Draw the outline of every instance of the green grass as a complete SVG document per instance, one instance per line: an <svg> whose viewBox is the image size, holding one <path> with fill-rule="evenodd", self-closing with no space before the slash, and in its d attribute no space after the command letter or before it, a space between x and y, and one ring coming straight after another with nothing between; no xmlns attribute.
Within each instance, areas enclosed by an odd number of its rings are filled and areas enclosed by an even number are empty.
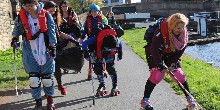
<svg viewBox="0 0 220 110"><path fill-rule="evenodd" d="M5 51L0 51L0 88L4 88L9 89L15 88L15 84L14 69L14 55L12 49L9 49ZM19 81L19 83L18 87L21 89L25 87L26 85L27 87L28 81L28 76L25 72L23 68L23 65L21 59L21 52L19 51L15 52L17 53L16 62L17 77Z"/></svg>
<svg viewBox="0 0 220 110"><path fill-rule="evenodd" d="M208 64L202 61L194 59L185 55L183 55L182 60L182 68L186 75L189 86L192 94L195 98L202 106L208 110L220 110L220 72L216 69ZM133 51L146 61L145 55L143 46L147 43L143 40L143 37L146 29L144 28L137 28L135 29L125 30L125 34L122 38L124 42L125 42L130 46L132 47ZM173 82L169 76L166 76L165 79L171 86L176 92L178 94L182 94L182 92L177 85Z"/></svg>

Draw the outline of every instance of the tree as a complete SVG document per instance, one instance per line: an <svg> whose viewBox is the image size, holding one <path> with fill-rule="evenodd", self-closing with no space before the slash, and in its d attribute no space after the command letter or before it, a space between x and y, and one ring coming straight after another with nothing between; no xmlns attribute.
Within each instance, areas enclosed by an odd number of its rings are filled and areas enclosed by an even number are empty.
<svg viewBox="0 0 220 110"><path fill-rule="evenodd" d="M88 11L89 6L93 3L95 3L100 6L100 9L103 5L102 0L68 0L69 3L72 8L78 13L82 13L83 11L82 12L83 8L83 4L84 6L84 10L87 11Z"/></svg>

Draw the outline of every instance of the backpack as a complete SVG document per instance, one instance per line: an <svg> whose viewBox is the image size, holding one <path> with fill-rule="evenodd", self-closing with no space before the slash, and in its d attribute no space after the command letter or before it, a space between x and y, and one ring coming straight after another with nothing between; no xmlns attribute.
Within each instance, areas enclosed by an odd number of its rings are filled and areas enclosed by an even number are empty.
<svg viewBox="0 0 220 110"><path fill-rule="evenodd" d="M106 57L108 55L115 55L117 51L118 46L119 47L117 39L117 35L115 31L114 30L110 28L111 29L106 28L108 29L104 29L98 34L96 43L97 47L96 49L97 57L100 58Z"/></svg>
<svg viewBox="0 0 220 110"><path fill-rule="evenodd" d="M148 29L146 31L144 36L144 40L146 40L147 44L151 44L152 40L152 39L154 35L155 30L160 27L160 24L166 19L162 17L158 19L154 25L150 25Z"/></svg>

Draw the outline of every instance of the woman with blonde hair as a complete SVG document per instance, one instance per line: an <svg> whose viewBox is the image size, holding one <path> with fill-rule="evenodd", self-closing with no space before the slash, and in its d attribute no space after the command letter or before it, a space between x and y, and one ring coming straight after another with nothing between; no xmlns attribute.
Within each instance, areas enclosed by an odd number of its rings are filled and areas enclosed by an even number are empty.
<svg viewBox="0 0 220 110"><path fill-rule="evenodd" d="M150 76L147 81L145 87L144 96L142 100L141 101L141 107L145 108L147 110L153 110L153 107L149 99L151 94L154 89L154 88L164 77L165 73L169 73L169 71L172 71L174 75L187 91L189 91L189 87L185 77L184 73L181 68L180 63L180 58L184 52L185 49L188 41L188 34L186 26L189 22L187 17L183 14L179 13L175 13L170 16L165 20L161 23L159 28L155 30L154 35L152 39L152 42L146 46L146 58L148 63L150 74ZM184 93L185 95L190 107L196 107L195 103L189 95L185 92ZM172 76L170 77L177 83Z"/></svg>

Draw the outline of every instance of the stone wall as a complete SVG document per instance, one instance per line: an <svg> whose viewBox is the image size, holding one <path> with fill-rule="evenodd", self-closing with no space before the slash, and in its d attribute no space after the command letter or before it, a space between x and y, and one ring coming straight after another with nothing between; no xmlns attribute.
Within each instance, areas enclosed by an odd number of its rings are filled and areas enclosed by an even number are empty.
<svg viewBox="0 0 220 110"><path fill-rule="evenodd" d="M0 0L0 8L1 6L0 11L0 50L4 50L10 47L10 43L12 35L11 36L12 29L11 25L12 17L13 16L12 13L11 3L10 0Z"/></svg>

